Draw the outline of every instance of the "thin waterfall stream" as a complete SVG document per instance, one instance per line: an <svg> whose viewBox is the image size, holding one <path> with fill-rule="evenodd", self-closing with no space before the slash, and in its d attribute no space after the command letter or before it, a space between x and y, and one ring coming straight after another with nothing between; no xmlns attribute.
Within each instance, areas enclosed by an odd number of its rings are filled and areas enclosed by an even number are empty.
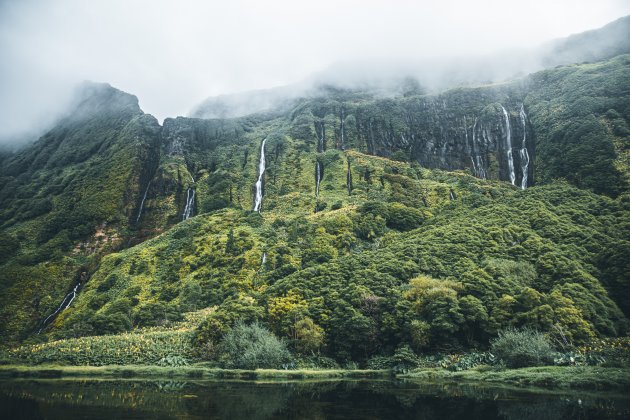
<svg viewBox="0 0 630 420"><path fill-rule="evenodd" d="M509 115L506 109L501 105L501 106L505 120L506 132L506 150L508 162L508 166L510 181L512 185L516 185L516 178L514 164L512 148L511 135L511 127L510 122Z"/></svg>
<svg viewBox="0 0 630 420"><path fill-rule="evenodd" d="M262 200L263 196L263 183L264 175L266 167L265 152L265 144L267 139L265 138L261 144L261 148L259 164L259 173L258 178L255 185L255 199L253 211L261 213Z"/></svg>

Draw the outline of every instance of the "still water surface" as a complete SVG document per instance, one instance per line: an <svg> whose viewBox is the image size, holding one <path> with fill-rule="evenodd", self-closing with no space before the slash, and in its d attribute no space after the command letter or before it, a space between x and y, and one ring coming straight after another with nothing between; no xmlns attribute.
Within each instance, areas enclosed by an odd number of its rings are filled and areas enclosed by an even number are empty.
<svg viewBox="0 0 630 420"><path fill-rule="evenodd" d="M21 380L0 381L0 417L8 419L138 419L142 418L229 419L469 419L617 419L630 418L630 400L625 394L582 392L554 392L457 384L431 384L392 380L293 382L109 380Z"/></svg>

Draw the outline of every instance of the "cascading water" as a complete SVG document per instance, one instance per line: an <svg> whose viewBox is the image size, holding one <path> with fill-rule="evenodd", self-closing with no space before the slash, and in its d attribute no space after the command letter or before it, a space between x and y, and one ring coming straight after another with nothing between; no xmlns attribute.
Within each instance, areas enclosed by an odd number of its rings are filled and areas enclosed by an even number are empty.
<svg viewBox="0 0 630 420"><path fill-rule="evenodd" d="M522 147L519 152L520 156L522 173L521 187L523 190L527 188L528 178L528 170L530 161L528 152L527 148L526 139L527 132L526 121L527 117L524 108L524 104L522 104L519 115L521 120L523 131Z"/></svg>
<svg viewBox="0 0 630 420"><path fill-rule="evenodd" d="M472 129L472 137L471 154L470 158L472 163L474 175L482 179L487 179L487 174L484 160L482 155L478 149L477 144L477 120L475 117L474 123ZM466 132L466 139L468 142L468 137Z"/></svg>
<svg viewBox="0 0 630 420"><path fill-rule="evenodd" d="M505 120L506 132L506 148L507 154L509 175L512 185L516 185L516 177L515 173L513 157L511 139L511 127L508 113L506 109L501 105L501 106Z"/></svg>
<svg viewBox="0 0 630 420"><path fill-rule="evenodd" d="M191 187L190 186L187 190L187 194L186 203L183 214L182 215L182 220L186 220L192 216L193 215L194 207L195 193L195 189Z"/></svg>
<svg viewBox="0 0 630 420"><path fill-rule="evenodd" d="M263 253L261 261L261 268L265 268L264 267L266 263L267 257L266 252L263 252Z"/></svg>
<svg viewBox="0 0 630 420"><path fill-rule="evenodd" d="M148 192L150 186L150 182L149 181L146 188L142 199L140 205L138 213L136 220L136 224L138 223L140 219L142 214L143 208Z"/></svg>
<svg viewBox="0 0 630 420"><path fill-rule="evenodd" d="M265 158L265 148L266 138L262 141L261 148L259 166L259 175L255 185L255 201L253 210L260 213L261 209L263 194L262 187L266 163Z"/></svg>
<svg viewBox="0 0 630 420"><path fill-rule="evenodd" d="M186 203L182 217L183 221L193 216L194 212L194 208L195 198L196 191L194 187L195 181L192 175L190 175L192 186L187 187L187 192Z"/></svg>
<svg viewBox="0 0 630 420"><path fill-rule="evenodd" d="M477 156L471 156L470 158L473 166L473 170L476 176L482 179L487 179L487 174L485 168L485 164L483 158L483 156L479 155L475 155Z"/></svg>
<svg viewBox="0 0 630 420"><path fill-rule="evenodd" d="M320 196L319 195L320 186L321 178L321 163L318 161L316 161L316 197Z"/></svg>
<svg viewBox="0 0 630 420"><path fill-rule="evenodd" d="M58 308L43 321L41 326L38 332L39 335L48 323L48 321L54 318L58 314L63 311L67 309L76 297L79 288L81 284L80 282L74 286L73 290L66 295L65 296Z"/></svg>

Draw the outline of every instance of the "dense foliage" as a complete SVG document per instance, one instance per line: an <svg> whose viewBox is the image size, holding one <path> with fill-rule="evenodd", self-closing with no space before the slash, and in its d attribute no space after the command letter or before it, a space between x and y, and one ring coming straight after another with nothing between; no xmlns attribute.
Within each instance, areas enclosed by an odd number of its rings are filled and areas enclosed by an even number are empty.
<svg viewBox="0 0 630 420"><path fill-rule="evenodd" d="M549 365L553 364L555 352L551 344L545 335L535 330L526 328L521 330L513 329L509 329L500 331L498 337L492 341L491 352L498 357L509 367L514 368Z"/></svg>
<svg viewBox="0 0 630 420"><path fill-rule="evenodd" d="M64 122L29 148L3 160L0 217L0 333L5 344L26 343L14 353L33 361L59 360L71 363L184 363L191 357L231 367L279 367L290 364L290 351L298 364L386 366L405 371L420 363L417 353L481 351L451 364L457 368L488 362L485 351L500 331L521 328L535 330L572 351L597 339L627 335L630 306L630 204L627 199L628 56L602 63L565 67L541 72L521 82L451 91L438 95L418 95L384 100L365 95L334 92L326 99L301 100L291 112L224 120L168 119L162 127L138 109L136 101L117 91L84 106L83 113ZM488 152L488 180L475 177L461 140L476 132L471 114L486 124L487 137L496 144L504 136L502 105L508 118L518 121L518 107L527 108L530 120L513 134L534 139L536 185L523 191L506 181L503 149ZM464 168L458 171L442 172L439 155L421 160L422 147L438 144L457 144L445 169ZM262 139L266 137L262 213L252 212ZM175 332L187 313L213 308L182 331ZM123 346L144 338L149 341L134 354L118 356ZM72 348L84 348L83 356L69 355ZM194 206L191 219L183 213L187 205Z"/></svg>

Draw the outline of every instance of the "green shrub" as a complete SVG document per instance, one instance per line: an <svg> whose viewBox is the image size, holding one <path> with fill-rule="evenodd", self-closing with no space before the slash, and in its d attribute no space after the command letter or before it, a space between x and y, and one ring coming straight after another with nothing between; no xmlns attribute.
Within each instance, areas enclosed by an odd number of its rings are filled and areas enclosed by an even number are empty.
<svg viewBox="0 0 630 420"><path fill-rule="evenodd" d="M379 356L374 356L367 361L367 368L371 370L383 370L392 369L394 365L394 361L392 357L377 355Z"/></svg>
<svg viewBox="0 0 630 420"><path fill-rule="evenodd" d="M407 344L398 348L393 355L392 360L394 365L394 369L398 372L406 372L412 369L417 367L419 362L417 355L413 351Z"/></svg>
<svg viewBox="0 0 630 420"><path fill-rule="evenodd" d="M72 365L87 365L100 366L104 365L157 364L163 366L180 366L190 357L192 332L190 329L157 330L143 329L132 333L76 338L68 339L33 345L26 345L10 350L12 360L28 364L57 363Z"/></svg>
<svg viewBox="0 0 630 420"><path fill-rule="evenodd" d="M499 332L499 337L492 341L491 352L501 359L508 367L513 368L549 365L553 364L554 360L555 352L546 336L538 331L529 328L519 329L510 328Z"/></svg>
<svg viewBox="0 0 630 420"><path fill-rule="evenodd" d="M292 359L291 355L284 340L279 339L269 331L256 323L249 325L239 322L226 334L223 340L220 344L220 359L223 365L227 368L249 369L266 368L283 368L290 364Z"/></svg>
<svg viewBox="0 0 630 420"><path fill-rule="evenodd" d="M480 353L472 352L453 357L447 358L442 361L442 367L452 371L461 371L471 369L480 366L488 366L493 365L496 361L496 356L487 352Z"/></svg>

